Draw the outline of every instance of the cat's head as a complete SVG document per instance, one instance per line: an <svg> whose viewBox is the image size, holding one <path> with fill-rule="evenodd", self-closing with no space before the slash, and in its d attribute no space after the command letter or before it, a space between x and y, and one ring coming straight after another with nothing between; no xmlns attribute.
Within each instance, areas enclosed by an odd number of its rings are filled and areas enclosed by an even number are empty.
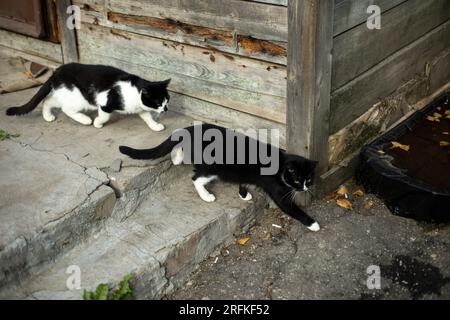
<svg viewBox="0 0 450 320"><path fill-rule="evenodd" d="M168 110L168 105L170 98L169 93L167 88L171 80L172 79L168 79L168 80L156 82L147 82L145 86L141 90L141 98L143 106L148 111L152 111L158 113L164 112Z"/></svg>
<svg viewBox="0 0 450 320"><path fill-rule="evenodd" d="M281 178L284 183L289 186L298 191L308 191L312 187L314 183L315 173L315 169L318 162L316 161L309 160L305 158L293 155L288 155L283 165L281 172Z"/></svg>

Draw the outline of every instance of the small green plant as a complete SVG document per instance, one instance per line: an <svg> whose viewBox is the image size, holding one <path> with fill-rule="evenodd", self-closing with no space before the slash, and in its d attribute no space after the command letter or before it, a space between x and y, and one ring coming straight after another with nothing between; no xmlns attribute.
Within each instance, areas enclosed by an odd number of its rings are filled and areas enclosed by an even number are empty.
<svg viewBox="0 0 450 320"><path fill-rule="evenodd" d="M0 141L4 141L4 140L12 138L16 138L20 136L19 134L11 134L1 129L0 130Z"/></svg>
<svg viewBox="0 0 450 320"><path fill-rule="evenodd" d="M99 284L94 292L90 291L84 290L83 295L83 300L127 300L133 298L133 292L130 286L130 282L134 276L131 274L129 274L123 278L115 289L111 292L107 284Z"/></svg>

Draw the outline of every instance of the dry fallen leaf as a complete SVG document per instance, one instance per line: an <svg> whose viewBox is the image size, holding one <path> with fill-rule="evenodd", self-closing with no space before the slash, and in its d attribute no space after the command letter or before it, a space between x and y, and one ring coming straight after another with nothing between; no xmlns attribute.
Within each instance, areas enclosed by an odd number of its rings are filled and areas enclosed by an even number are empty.
<svg viewBox="0 0 450 320"><path fill-rule="evenodd" d="M361 197L364 195L364 191L360 189L356 190L353 194L354 196Z"/></svg>
<svg viewBox="0 0 450 320"><path fill-rule="evenodd" d="M439 118L431 116L427 116L426 119L432 122L440 122Z"/></svg>
<svg viewBox="0 0 450 320"><path fill-rule="evenodd" d="M448 146L450 145L450 142L446 141L440 141L439 144L441 146L445 146L443 147Z"/></svg>
<svg viewBox="0 0 450 320"><path fill-rule="evenodd" d="M353 207L352 203L349 200L345 199L337 199L336 202L337 205L341 207L346 209L351 210Z"/></svg>
<svg viewBox="0 0 450 320"><path fill-rule="evenodd" d="M377 152L381 155L384 155L386 153L382 150L378 150Z"/></svg>
<svg viewBox="0 0 450 320"><path fill-rule="evenodd" d="M447 110L443 113L446 115L450 115L450 110Z"/></svg>
<svg viewBox="0 0 450 320"><path fill-rule="evenodd" d="M238 243L241 245L245 245L250 239L250 237L245 237L240 239L239 238Z"/></svg>
<svg viewBox="0 0 450 320"><path fill-rule="evenodd" d="M444 118L449 119L450 119L450 115L448 115Z"/></svg>
<svg viewBox="0 0 450 320"><path fill-rule="evenodd" d="M369 200L366 201L364 205L364 209L371 209L373 207L374 203L373 201L369 199Z"/></svg>
<svg viewBox="0 0 450 320"><path fill-rule="evenodd" d="M392 143L392 148L399 148L405 151L409 151L410 150L410 146L408 145L404 145L400 143L394 141L390 142Z"/></svg>
<svg viewBox="0 0 450 320"><path fill-rule="evenodd" d="M347 188L346 187L342 185L343 186L340 186L338 190L337 189L336 194L340 196L344 196L349 193Z"/></svg>
<svg viewBox="0 0 450 320"><path fill-rule="evenodd" d="M446 131L442 132L443 135L449 135L450 133Z"/></svg>
<svg viewBox="0 0 450 320"><path fill-rule="evenodd" d="M441 118L442 116L442 114L435 112L434 114L433 112L433 117L437 118Z"/></svg>

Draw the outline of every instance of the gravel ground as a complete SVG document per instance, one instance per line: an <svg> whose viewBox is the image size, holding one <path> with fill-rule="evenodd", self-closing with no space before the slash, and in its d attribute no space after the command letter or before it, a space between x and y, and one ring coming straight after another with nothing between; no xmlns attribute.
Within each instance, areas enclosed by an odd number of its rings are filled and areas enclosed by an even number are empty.
<svg viewBox="0 0 450 320"><path fill-rule="evenodd" d="M315 202L307 211L320 222L322 230L316 233L311 232L276 209L267 209L259 218L255 226L248 233L237 236L236 242L217 252L200 266L186 286L167 298L174 299L450 299L450 225L427 224L392 215L380 200L371 194L358 197L352 194L359 188L348 182L348 199L354 205L351 210L338 207L333 194ZM380 270L379 288L368 288L368 266L376 266L374 270ZM246 238L250 238L244 245L237 242Z"/></svg>

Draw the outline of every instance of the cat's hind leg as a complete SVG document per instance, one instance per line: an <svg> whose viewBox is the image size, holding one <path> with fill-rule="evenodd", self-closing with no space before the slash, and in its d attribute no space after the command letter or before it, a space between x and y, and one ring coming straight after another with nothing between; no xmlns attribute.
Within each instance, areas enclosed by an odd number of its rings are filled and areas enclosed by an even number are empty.
<svg viewBox="0 0 450 320"><path fill-rule="evenodd" d="M42 114L45 121L50 122L54 121L56 118L54 114L50 111L54 108L56 108L55 101L50 97L49 97L45 99L42 106Z"/></svg>
<svg viewBox="0 0 450 320"><path fill-rule="evenodd" d="M102 128L105 123L109 121L111 117L111 113L106 112L101 108L103 107L99 107L98 110L98 115L95 119L93 123L94 127L98 128Z"/></svg>
<svg viewBox="0 0 450 320"><path fill-rule="evenodd" d="M91 125L92 123L92 119L88 116L80 112L68 111L63 108L64 109L62 109L65 114L74 120L84 125Z"/></svg>
<svg viewBox="0 0 450 320"><path fill-rule="evenodd" d="M241 184L239 186L239 195L242 200L246 201L250 201L252 199L252 195L248 192L247 188Z"/></svg>
<svg viewBox="0 0 450 320"><path fill-rule="evenodd" d="M216 176L196 176L196 175L192 178L194 186L198 193L201 199L207 202L214 202L215 200L215 196L209 192L208 191L205 187L208 183L216 179Z"/></svg>

